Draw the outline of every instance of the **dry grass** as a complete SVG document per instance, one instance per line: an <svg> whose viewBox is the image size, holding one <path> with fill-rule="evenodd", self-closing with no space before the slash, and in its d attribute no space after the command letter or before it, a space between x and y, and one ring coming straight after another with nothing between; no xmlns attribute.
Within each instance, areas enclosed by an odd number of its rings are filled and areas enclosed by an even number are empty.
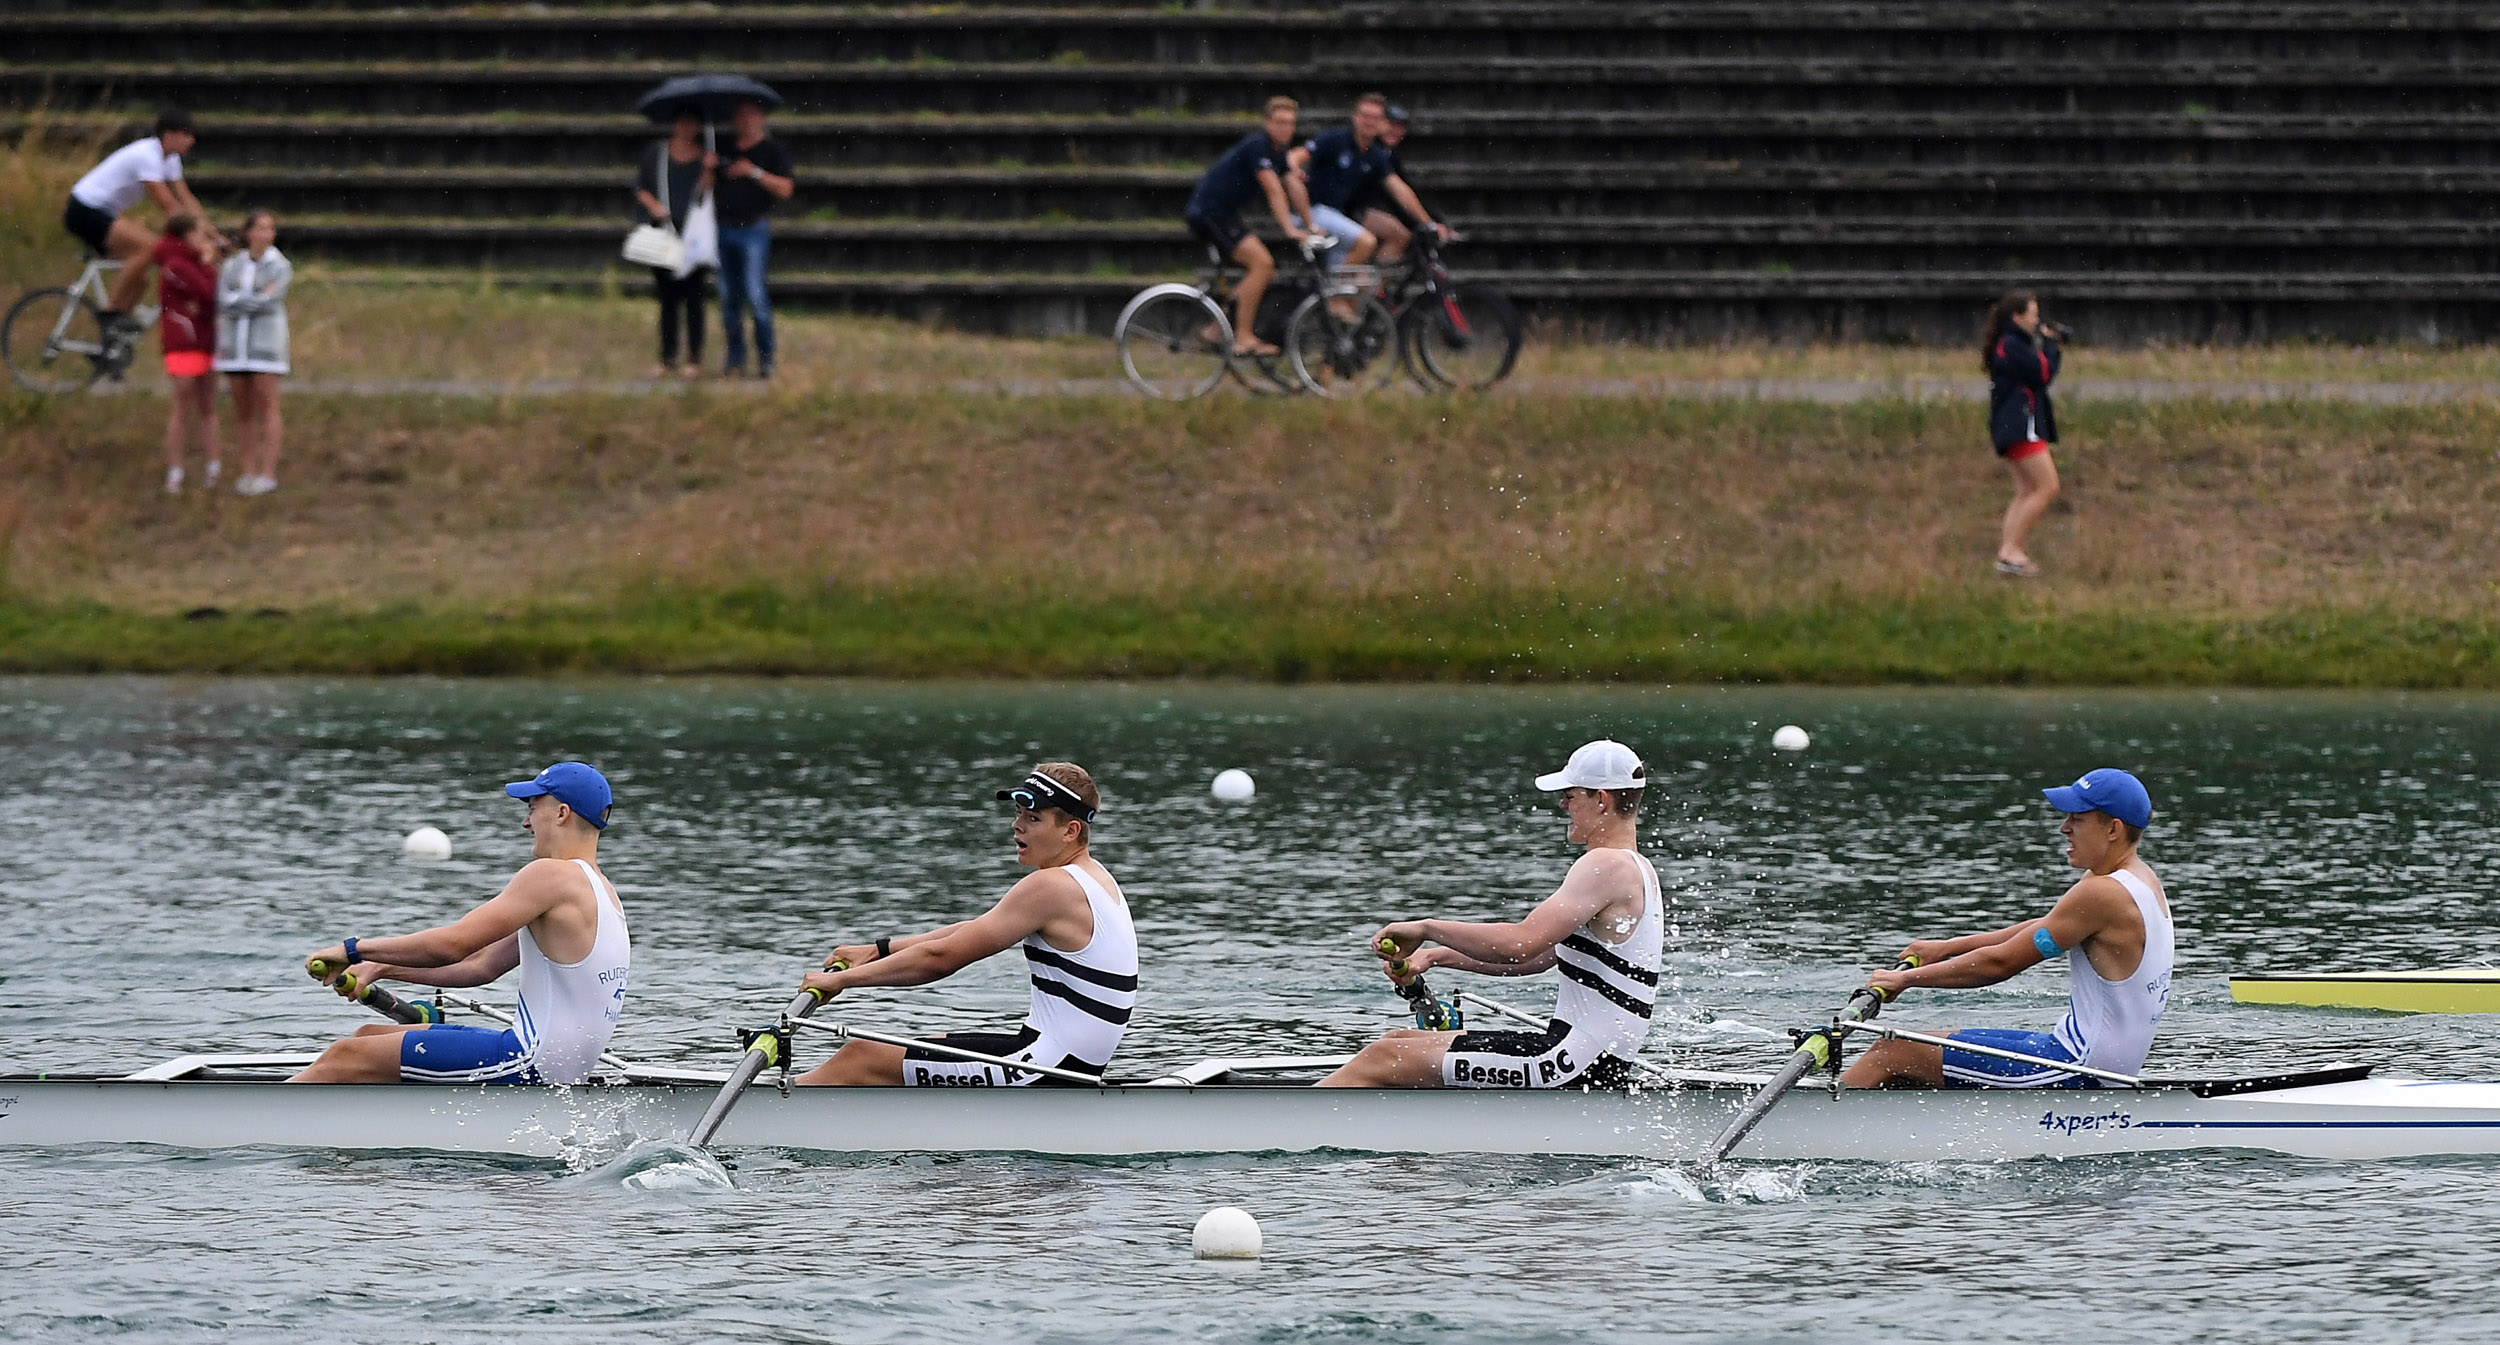
<svg viewBox="0 0 2500 1345"><path fill-rule="evenodd" d="M2051 579L2010 590L1986 572L2005 487L1975 406L1889 400L1844 407L1542 392L1446 402L1401 397L1362 407L1239 397L1175 408L1114 397L996 396L956 386L1110 376L1105 343L976 338L906 323L799 315L785 323L785 379L768 395L704 384L681 395L293 396L284 491L263 501L155 494L161 398L0 399L0 577L19 598L160 613L201 605L354 611L602 609L638 592L1044 594L1310 611L1604 609L1655 613L1697 603L1761 614L2009 602L2016 615L2262 618L2321 609L2479 621L2492 609L2500 410L2489 399L2410 409L2337 404L2083 403L2071 408L2059 460L2071 490L2036 542ZM450 379L507 391L534 380L633 378L648 364L650 306L638 296L562 297L470 285L348 283L309 265L293 313L302 380ZM1966 379L1963 350L1532 346L1522 374L1547 380ZM2241 351L2078 352L2070 369L2094 377L2479 382L2495 375L2489 351L2280 347ZM12 150L0 158L0 274L50 281L72 157Z"/></svg>
<svg viewBox="0 0 2500 1345"><path fill-rule="evenodd" d="M1891 403L1852 407L1552 398L1340 407L1241 401L1173 408L1130 401L949 395L680 398L302 399L293 406L287 490L263 501L154 494L155 399L10 403L0 467L22 498L10 577L21 595L161 612L190 606L600 603L633 589L1019 589L1112 596L1307 594L1437 604L1499 593L1638 607L1697 601L1760 612L1832 602L1958 601L1999 589L1985 569L2005 488L1969 408ZM2500 413L2478 404L2412 409L2236 407L2183 403L2080 411L2062 456L2070 493L2035 545L2055 577L2030 592L2040 611L2249 616L2328 605L2450 617L2489 611L2500 542L2484 524L2500 501L2492 460Z"/></svg>

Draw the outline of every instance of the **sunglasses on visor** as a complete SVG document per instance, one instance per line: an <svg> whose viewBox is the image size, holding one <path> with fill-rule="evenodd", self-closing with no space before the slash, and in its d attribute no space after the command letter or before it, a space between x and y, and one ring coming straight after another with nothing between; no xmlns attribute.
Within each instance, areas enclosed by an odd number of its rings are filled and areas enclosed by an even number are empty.
<svg viewBox="0 0 2500 1345"><path fill-rule="evenodd" d="M1027 776L1018 786L997 791L997 799L1014 803L1019 808L1036 812L1046 809L1056 809L1079 821L1092 822L1097 810L1086 805L1079 796L1056 780L1038 771Z"/></svg>

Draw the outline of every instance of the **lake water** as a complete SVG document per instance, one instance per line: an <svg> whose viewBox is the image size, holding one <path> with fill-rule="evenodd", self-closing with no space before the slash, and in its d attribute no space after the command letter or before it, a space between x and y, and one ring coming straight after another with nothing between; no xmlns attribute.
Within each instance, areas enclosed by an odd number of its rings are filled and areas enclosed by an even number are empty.
<svg viewBox="0 0 2500 1345"><path fill-rule="evenodd" d="M2437 1078L2499 1075L2479 1019L2233 1008L2227 970L2456 965L2500 955L2492 908L2500 701L2439 696L1718 690L1519 690L626 681L481 683L0 680L0 1070L130 1068L191 1050L306 1050L362 1021L299 972L319 944L444 921L493 891L528 852L502 784L563 755L601 764L620 794L603 859L633 914L636 984L616 1049L630 1057L724 1067L730 1027L767 1017L827 947L974 915L1018 875L992 791L1045 755L1088 764L1107 795L1097 848L1129 892L1149 960L1124 1071L1243 1051L1339 1051L1399 1021L1362 941L1386 917L1508 918L1551 889L1571 855L1530 778L1599 733L1634 743L1657 779L1645 833L1674 901L1655 1054L1682 1063L1763 1070L1781 1050L1765 1032L1816 1019L1911 936L1961 933L2034 914L2069 880L2038 787L2108 763L2144 773L2161 810L2146 854L2168 880L2182 931L2179 973L2152 1069L2173 1074L2373 1058ZM1642 1162L1346 1156L1071 1161L1000 1155L741 1154L735 1190L638 1191L598 1173L445 1155L0 1149L0 1336L636 1340L1734 1341L2491 1339L2496 1161L2333 1163L2218 1155L1996 1164L1734 1164L1712 1177ZM1021 960L1003 959L933 989L846 997L848 1021L920 1032L1009 1023L1021 1012ZM1999 989L1913 996L1902 1023L2051 1025L2064 974L2043 968ZM1222 1202L1260 1215L1270 1252L1252 1266L1192 1261L1190 1224ZM403 863L397 838L422 823L452 834L450 862ZM1206 785L1227 765L1257 775L1254 803L1218 805ZM1806 754L1767 748L1780 722L1814 730ZM1545 979L1483 987L1542 1009Z"/></svg>

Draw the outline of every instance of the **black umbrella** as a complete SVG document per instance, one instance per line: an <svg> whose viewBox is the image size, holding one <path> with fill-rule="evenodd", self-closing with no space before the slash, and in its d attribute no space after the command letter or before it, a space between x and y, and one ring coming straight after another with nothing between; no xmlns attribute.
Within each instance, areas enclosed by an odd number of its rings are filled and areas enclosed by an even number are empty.
<svg viewBox="0 0 2500 1345"><path fill-rule="evenodd" d="M667 124L675 119L680 108L691 105L707 123L727 120L737 102L756 101L768 109L781 107L785 100L767 85L746 76L730 74L713 74L672 78L644 94L637 102L637 109L656 123Z"/></svg>

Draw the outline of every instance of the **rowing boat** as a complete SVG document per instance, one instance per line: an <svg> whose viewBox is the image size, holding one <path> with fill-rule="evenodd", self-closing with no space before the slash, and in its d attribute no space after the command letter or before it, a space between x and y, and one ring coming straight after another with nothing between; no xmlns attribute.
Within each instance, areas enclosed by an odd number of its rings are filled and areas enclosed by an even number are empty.
<svg viewBox="0 0 2500 1345"><path fill-rule="evenodd" d="M1698 1161L1762 1080L1734 1075L1610 1091L1314 1090L1307 1081L1345 1057L1213 1059L1163 1077L1089 1087L1005 1089L751 1088L715 1144L848 1153L1013 1152L1079 1156L1327 1151L1576 1156ZM2248 1150L2341 1159L2500 1153L2500 1084L2380 1078L2359 1066L2259 1078L2151 1081L2144 1088L2037 1091L1835 1091L1812 1082L1797 1087L1746 1141L1745 1157L1757 1160L1989 1160L2213 1149ZM309 1061L306 1055L187 1056L129 1076L0 1076L0 1145L37 1146L140 1144L195 1149L259 1146L356 1150L423 1150L574 1160L684 1136L715 1098L724 1074L649 1068L579 1087L282 1084L281 1072Z"/></svg>
<svg viewBox="0 0 2500 1345"><path fill-rule="evenodd" d="M2231 996L2238 1003L2370 1009L2406 1013L2500 1013L2500 968L2486 968L2349 973L2241 974L2230 977Z"/></svg>

